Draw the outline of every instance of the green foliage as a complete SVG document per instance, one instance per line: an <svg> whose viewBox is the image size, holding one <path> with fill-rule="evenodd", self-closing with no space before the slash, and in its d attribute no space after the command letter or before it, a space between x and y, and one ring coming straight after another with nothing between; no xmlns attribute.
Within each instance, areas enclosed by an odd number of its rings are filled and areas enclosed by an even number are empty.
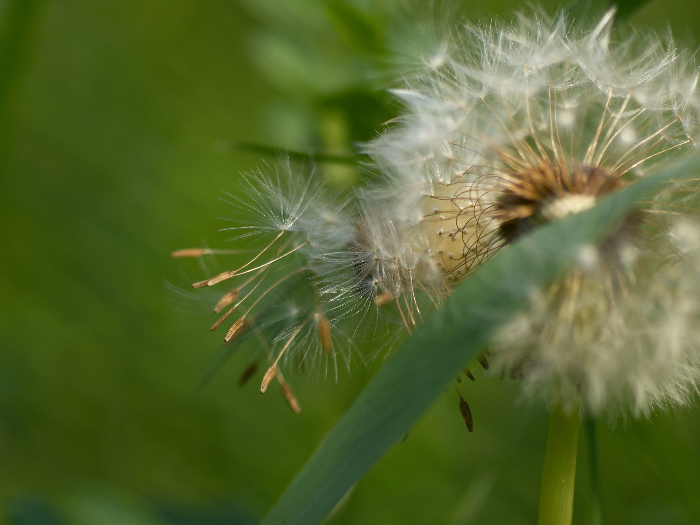
<svg viewBox="0 0 700 525"><path fill-rule="evenodd" d="M219 147L243 143L329 155L351 156L355 142L369 139L397 110L383 90L387 76L363 76L380 63L385 39L383 2L354 1L335 9L311 0L226 1L222 0L4 0L0 4L0 240L0 522L28 525L106 522L114 523L213 524L256 523L363 389L372 371L357 369L338 383L288 374L304 412L294 415L276 391L261 396L253 384L240 390L237 379L249 363L243 347L190 402L191 395L221 349L221 336L208 331L212 319L200 316L204 300L189 297L189 283L201 277L197 269L184 270L168 256L173 249L225 241L227 233L215 233L230 210L217 200L222 190L236 191L238 172L259 166L266 154ZM453 391L439 397L402 445L395 447L354 490L330 520L334 524L383 523L527 524L535 521L548 416L542 410L514 404L508 383L477 376L477 383L460 386L474 413L475 432L467 435ZM606 523L698 523L700 417L695 409L618 426L598 425L600 481ZM697 31L698 4L656 0L639 9L632 20L664 30L667 17L678 36ZM586 523L591 509L586 461L579 461L574 523ZM312 63L281 77L265 50L267 45L276 53ZM517 3L502 1L469 5L471 16L509 13ZM358 180L357 171L338 173L337 181ZM169 293L165 279L183 290L181 294ZM356 33L365 41L349 45L347 37ZM269 35L273 44L259 44L259 35Z"/></svg>

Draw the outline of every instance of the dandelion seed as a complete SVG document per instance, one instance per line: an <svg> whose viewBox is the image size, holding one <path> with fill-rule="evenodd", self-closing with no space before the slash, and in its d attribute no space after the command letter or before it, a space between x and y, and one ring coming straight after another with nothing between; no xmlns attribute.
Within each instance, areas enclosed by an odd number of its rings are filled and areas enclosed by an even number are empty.
<svg viewBox="0 0 700 525"><path fill-rule="evenodd" d="M291 386L287 382L282 380L280 383L282 392L285 399L290 407L294 412L298 414L301 412L301 408Z"/></svg>
<svg viewBox="0 0 700 525"><path fill-rule="evenodd" d="M332 354L333 350L333 343L331 335L331 327L329 322L326 316L322 313L316 313L315 316L317 324L317 328L319 336L320 343L323 350L328 354Z"/></svg>
<svg viewBox="0 0 700 525"><path fill-rule="evenodd" d="M266 372L263 378L261 385L261 393L265 393L268 387L274 378L278 370L277 368L277 364L273 364Z"/></svg>
<svg viewBox="0 0 700 525"><path fill-rule="evenodd" d="M219 300L215 306L214 311L217 313L219 313L225 308L238 299L240 291L238 288L234 288L234 289L228 292Z"/></svg>
<svg viewBox="0 0 700 525"><path fill-rule="evenodd" d="M225 320L235 311L235 306L231 308L212 325L210 329L212 331L216 330L223 322Z"/></svg>
<svg viewBox="0 0 700 525"><path fill-rule="evenodd" d="M233 277L235 274L234 272L230 272L226 271L206 281L206 286L210 287L218 284Z"/></svg>
<svg viewBox="0 0 700 525"><path fill-rule="evenodd" d="M172 252L171 256L174 258L198 258L204 255L216 255L214 254L222 255L226 254L227 255L233 254L244 253L248 250L217 250L206 248L193 248L191 249L185 249L179 250Z"/></svg>
<svg viewBox="0 0 700 525"><path fill-rule="evenodd" d="M245 317L241 317L234 323L227 333L224 339L227 342L231 341L234 336L245 328L246 319ZM228 315L226 315L220 320L222 320ZM233 309L229 310L232 311Z"/></svg>
<svg viewBox="0 0 700 525"><path fill-rule="evenodd" d="M170 255L174 258L193 257L197 258L203 255L211 253L208 249L182 249L174 252Z"/></svg>
<svg viewBox="0 0 700 525"><path fill-rule="evenodd" d="M377 295L374 298L374 304L378 306L386 305L390 303L395 299L392 293L387 291Z"/></svg>

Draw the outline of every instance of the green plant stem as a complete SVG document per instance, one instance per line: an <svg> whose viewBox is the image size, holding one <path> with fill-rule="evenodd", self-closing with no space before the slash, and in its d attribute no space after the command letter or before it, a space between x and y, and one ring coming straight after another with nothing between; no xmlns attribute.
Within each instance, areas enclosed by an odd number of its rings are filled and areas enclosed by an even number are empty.
<svg viewBox="0 0 700 525"><path fill-rule="evenodd" d="M541 490L538 525L571 525L572 519L577 447L580 418L579 411L575 410L571 413L563 411L561 407L555 405L552 410L544 467Z"/></svg>

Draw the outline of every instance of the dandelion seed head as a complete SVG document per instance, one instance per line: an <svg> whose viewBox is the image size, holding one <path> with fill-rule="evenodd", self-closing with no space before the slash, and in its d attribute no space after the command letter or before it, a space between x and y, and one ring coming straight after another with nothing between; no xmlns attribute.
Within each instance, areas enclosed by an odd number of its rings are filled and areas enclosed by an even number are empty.
<svg viewBox="0 0 700 525"><path fill-rule="evenodd" d="M517 15L511 24L468 25L454 39L446 61L438 70L427 67L410 75L400 93L406 112L367 148L388 182L383 214L396 216L393 227L400 238L410 239L422 259L411 263L414 278L435 288L451 288L496 253L542 225L591 208L608 195L696 151L698 111L697 72L689 54L677 50L671 38L612 30L613 10L587 31L576 32L562 12L552 17L537 11ZM523 377L524 392L551 402L585 406L594 411L646 413L655 407L686 403L698 384L700 347L698 309L698 258L691 256L700 230L694 221L678 222L678 217L695 213L688 201L697 191L697 185L685 189L686 201L673 187L641 204L641 211L631 213L612 236L599 245L582 249L577 266L550 289L534 295L532 308L507 325L496 337L493 368L512 371L511 376ZM396 254L395 279L405 283L402 254ZM415 181L422 192L397 192ZM416 223L412 210L419 208L422 218ZM395 294L407 293L404 286L397 286Z"/></svg>
<svg viewBox="0 0 700 525"><path fill-rule="evenodd" d="M396 340L396 325L409 334L421 322L425 306L437 307L455 288L490 258L540 227L592 208L607 196L697 152L700 103L697 70L689 53L677 49L671 38L614 29L612 9L588 30L578 31L562 11L553 16L534 9L516 15L511 23L471 24L441 33L434 23L415 46L415 60L404 60L403 85L391 91L403 105L403 114L388 124L381 135L363 148L374 159L378 178L349 197L335 197L314 176L303 176L286 164L248 176L230 198L238 216L232 230L240 237L260 237L268 244L245 265L194 284L200 288L235 280L235 293L227 297L241 313L236 321L252 328L246 334L264 335L270 367L264 379L269 384L284 365L337 371L339 363L349 366L356 351L352 340L366 332L390 334L386 340ZM494 336L490 370L519 379L525 395L572 408L583 406L594 412L645 414L657 407L689 403L700 382L700 233L697 205L698 183L670 183L626 216L607 239L581 248L575 265L549 288L532 292L531 307L507 323ZM280 295L294 300L269 299L286 286Z"/></svg>

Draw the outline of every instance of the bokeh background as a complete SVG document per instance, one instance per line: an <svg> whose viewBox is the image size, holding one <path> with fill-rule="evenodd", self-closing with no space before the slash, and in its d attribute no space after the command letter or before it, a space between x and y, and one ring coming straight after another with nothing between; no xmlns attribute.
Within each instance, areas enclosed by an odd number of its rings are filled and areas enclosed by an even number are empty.
<svg viewBox="0 0 700 525"><path fill-rule="evenodd" d="M244 348L234 353L202 390L192 395L221 348L221 336L208 331L212 318L186 289L194 270L169 257L174 249L201 245L224 246L227 207L221 190L235 192L239 173L274 160L275 149L315 153L333 185L358 184L364 174L349 164L326 162L323 153L345 159L399 110L386 91L394 71L387 51L412 35L396 21L393 3L356 0L0 0L0 523L19 525L128 525L256 524L375 372L358 367L337 382L288 373L303 410L296 416L276 391L260 396L256 380L242 389L237 381L250 359ZM510 384L477 374L477 381L461 387L474 413L475 432L468 434L450 391L349 495L328 521L332 524L534 524L549 419L544 409L518 404ZM700 524L700 408L694 407L610 426L605 420L596 424L598 473L605 524ZM622 5L635 25L664 31L669 24L680 43L694 47L700 30L700 3L688 0L655 0L640 7ZM594 505L589 442L581 435L574 523L591 523ZM518 2L499 0L464 4L469 19L509 15Z"/></svg>

